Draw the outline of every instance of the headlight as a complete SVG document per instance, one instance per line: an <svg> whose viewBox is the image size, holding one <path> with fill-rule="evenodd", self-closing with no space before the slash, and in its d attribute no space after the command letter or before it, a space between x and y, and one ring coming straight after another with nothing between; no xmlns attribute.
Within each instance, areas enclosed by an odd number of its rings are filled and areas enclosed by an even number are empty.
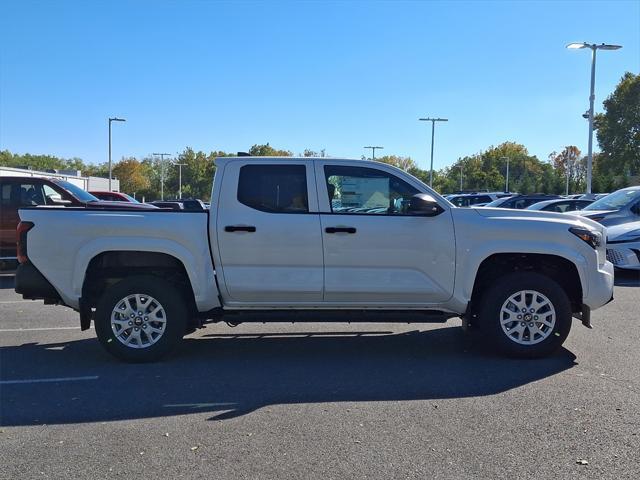
<svg viewBox="0 0 640 480"><path fill-rule="evenodd" d="M595 249L600 246L602 242L602 238L599 232L592 231L585 228L579 227L572 227L568 230L575 235Z"/></svg>

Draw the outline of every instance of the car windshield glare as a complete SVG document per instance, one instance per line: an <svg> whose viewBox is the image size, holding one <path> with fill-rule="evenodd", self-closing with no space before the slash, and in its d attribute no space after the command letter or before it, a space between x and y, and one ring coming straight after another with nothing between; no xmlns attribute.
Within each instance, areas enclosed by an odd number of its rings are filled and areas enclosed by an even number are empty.
<svg viewBox="0 0 640 480"><path fill-rule="evenodd" d="M633 189L631 190L622 190L612 193L601 199L596 201L583 209L585 210L593 211L600 210L618 210L625 207L640 198L640 189Z"/></svg>
<svg viewBox="0 0 640 480"><path fill-rule="evenodd" d="M504 203L511 197L503 197L488 203L485 205L483 206L488 207L499 207Z"/></svg>
<svg viewBox="0 0 640 480"><path fill-rule="evenodd" d="M99 201L98 198L77 186L69 182L60 180L56 180L55 183L62 188L67 191L80 201L85 203L88 202L94 202Z"/></svg>

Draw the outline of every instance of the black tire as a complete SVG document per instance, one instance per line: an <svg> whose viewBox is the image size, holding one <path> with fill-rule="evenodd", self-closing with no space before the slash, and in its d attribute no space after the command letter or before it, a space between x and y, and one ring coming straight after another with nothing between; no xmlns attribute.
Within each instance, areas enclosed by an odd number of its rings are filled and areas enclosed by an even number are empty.
<svg viewBox="0 0 640 480"><path fill-rule="evenodd" d="M175 348L185 334L188 315L185 299L173 285L158 277L147 275L139 275L126 278L107 289L97 305L95 315L95 325L97 336L101 344L109 353L122 360L135 363L150 362L157 360ZM124 327L116 333L112 327L112 313L116 307L122 306L122 300L136 294L146 296L142 300L153 298L161 305L164 324L156 322L146 323L143 319L156 318L142 316L130 319L135 322L140 317L141 327ZM137 328L136 333L141 339L141 345L146 338L146 345L140 348L125 345L124 339L133 333L133 328ZM161 330L162 334L156 333L158 337L152 344L152 335L147 327ZM146 308L153 308L158 304L152 303ZM124 318L118 314L115 318L119 319ZM147 305L141 302L142 306ZM140 331L144 327L144 332Z"/></svg>
<svg viewBox="0 0 640 480"><path fill-rule="evenodd" d="M483 335L498 351L509 356L519 358L538 358L547 356L558 350L566 339L571 329L572 319L571 305L568 296L562 287L552 279L544 275L533 272L514 272L499 278L485 291L480 300L479 316L480 326ZM506 333L501 324L501 312L503 304L512 296L522 291L534 291L546 296L555 311L555 323L552 328L536 323L545 329L545 334L535 333L521 322L509 323L505 328L511 325L518 329L522 326L523 332L520 336L526 340L532 337L536 339L545 338L537 343L529 344L518 343L513 337ZM510 318L507 314L506 319Z"/></svg>

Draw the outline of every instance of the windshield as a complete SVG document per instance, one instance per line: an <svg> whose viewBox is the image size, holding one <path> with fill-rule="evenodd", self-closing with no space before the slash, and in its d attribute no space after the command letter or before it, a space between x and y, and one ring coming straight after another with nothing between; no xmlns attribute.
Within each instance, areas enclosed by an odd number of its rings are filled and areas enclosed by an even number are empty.
<svg viewBox="0 0 640 480"><path fill-rule="evenodd" d="M55 183L67 191L80 201L85 203L99 201L96 197L84 190L77 186L66 181L56 180Z"/></svg>
<svg viewBox="0 0 640 480"><path fill-rule="evenodd" d="M503 197L488 203L485 205L483 206L488 207L499 207L506 202L507 199L511 197Z"/></svg>
<svg viewBox="0 0 640 480"><path fill-rule="evenodd" d="M592 211L599 210L618 210L630 204L636 200L640 199L640 189L634 189L632 190L620 190L610 194L594 202L585 208L583 209Z"/></svg>
<svg viewBox="0 0 640 480"><path fill-rule="evenodd" d="M139 201L127 194L120 192L120 194L126 197L130 202L135 203L140 203Z"/></svg>

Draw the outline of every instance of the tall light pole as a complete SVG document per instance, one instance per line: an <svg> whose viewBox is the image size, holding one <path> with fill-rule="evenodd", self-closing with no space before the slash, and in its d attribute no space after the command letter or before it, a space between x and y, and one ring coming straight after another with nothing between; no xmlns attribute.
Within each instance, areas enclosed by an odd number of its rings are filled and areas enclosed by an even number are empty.
<svg viewBox="0 0 640 480"><path fill-rule="evenodd" d="M592 175L593 153L592 147L593 139L594 102L595 98L594 90L595 84L595 76L596 54L597 50L616 50L622 48L620 45L600 44L591 44L584 42L580 43L570 43L565 47L569 49L582 49L589 48L592 52L590 95L589 99L590 103L588 114L589 126L588 149L587 172L587 194L592 193Z"/></svg>
<svg viewBox="0 0 640 480"><path fill-rule="evenodd" d="M175 163L175 165L179 167L179 187L178 198L179 200L182 199L182 191L181 187L182 183L181 177L182 178L181 172L182 168L181 167L186 165L188 164L180 163Z"/></svg>
<svg viewBox="0 0 640 480"><path fill-rule="evenodd" d="M161 186L161 200L164 200L164 157L171 155L168 153L154 153L151 155L156 156L160 156L161 159L160 164Z"/></svg>
<svg viewBox="0 0 640 480"><path fill-rule="evenodd" d="M419 118L419 121L431 121L432 123L431 149L430 165L429 182L429 186L432 187L433 173L433 162L434 144L435 126L435 122L447 122L449 119L439 118Z"/></svg>
<svg viewBox="0 0 640 480"><path fill-rule="evenodd" d="M111 193L112 189L112 164L111 149L112 151L111 142L111 124L113 121L120 122L125 122L126 120L121 118L115 117L111 118L111 116L108 120L109 141L108 150L108 157L109 171L108 188Z"/></svg>
<svg viewBox="0 0 640 480"><path fill-rule="evenodd" d="M508 192L509 192L509 157L501 157L502 160L506 160L506 172L505 189L505 193Z"/></svg>
<svg viewBox="0 0 640 480"><path fill-rule="evenodd" d="M366 146L362 148L373 150L372 151L372 160L375 161L375 150L378 149L382 149L385 147L379 146Z"/></svg>
<svg viewBox="0 0 640 480"><path fill-rule="evenodd" d="M459 166L460 170L460 191L462 194L463 188L463 166L462 164Z"/></svg>

